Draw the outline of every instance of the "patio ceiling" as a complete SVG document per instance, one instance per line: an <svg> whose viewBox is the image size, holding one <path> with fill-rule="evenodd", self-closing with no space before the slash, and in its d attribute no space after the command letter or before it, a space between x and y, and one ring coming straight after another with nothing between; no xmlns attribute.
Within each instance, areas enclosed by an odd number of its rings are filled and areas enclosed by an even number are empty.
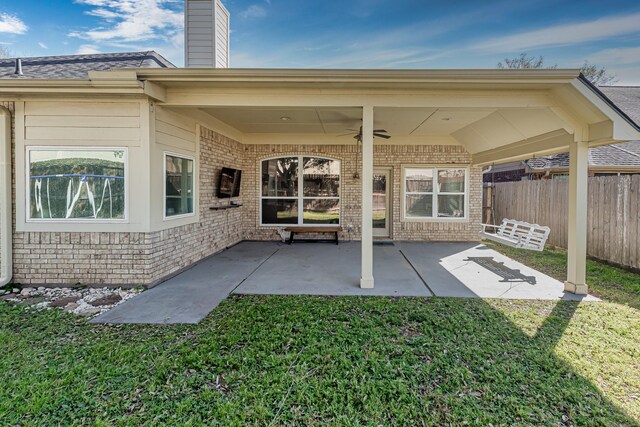
<svg viewBox="0 0 640 427"><path fill-rule="evenodd" d="M531 106L514 105L483 107L448 106L440 107L374 107L374 128L386 130L392 138L387 140L376 138L374 144L450 144L461 145L474 156L474 162L480 164L527 158L567 151L578 127L581 131L583 126L565 109L554 103L546 95ZM225 106L196 108L172 107L179 111L205 116L225 126L217 130L230 130L236 134L230 136L249 144L285 144L289 143L330 144L353 144L355 132L362 124L362 108L352 107L321 107ZM592 140L591 145L610 143L613 137L605 132L613 130L610 121L587 110L595 124L592 134L597 136L597 131L603 131L603 137ZM508 104L513 98L499 101ZM537 96L529 93L529 98Z"/></svg>
<svg viewBox="0 0 640 427"><path fill-rule="evenodd" d="M318 108L220 107L218 108L205 108L201 110L246 133L321 133L329 135L338 135L359 127L362 119L361 108ZM377 108L375 118L375 128L385 128L390 134L397 136L447 136L492 114L498 110L485 108L471 109L433 108Z"/></svg>
<svg viewBox="0 0 640 427"><path fill-rule="evenodd" d="M442 108L426 107L420 108L380 107L375 109L374 128L387 130L393 139L375 141L386 144L423 143L460 143L473 154L543 135L569 135L566 125L550 108L537 107L529 108ZM213 107L200 110L244 133L244 141L258 143L272 142L279 139L287 141L293 136L298 142L301 134L315 134L314 142L319 138L328 143L350 143L352 135L345 135L351 130L359 128L362 118L361 108L249 107ZM332 136L323 140L322 136Z"/></svg>

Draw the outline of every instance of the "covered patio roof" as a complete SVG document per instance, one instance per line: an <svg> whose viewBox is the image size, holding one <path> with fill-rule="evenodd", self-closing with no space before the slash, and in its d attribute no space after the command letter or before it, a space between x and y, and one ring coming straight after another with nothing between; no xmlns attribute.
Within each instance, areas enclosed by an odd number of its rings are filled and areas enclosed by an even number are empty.
<svg viewBox="0 0 640 427"><path fill-rule="evenodd" d="M346 133L362 124L362 106L374 107L374 128L385 128L393 137L393 141L375 143L416 144L461 144L473 157L473 163L479 165L527 158L566 151L577 137L593 146L639 138L639 127L580 74L579 70L551 69L519 70L336 70L264 69L137 69L89 73L91 81L95 84L136 79L144 86L144 91L165 107L183 109L218 124L218 129L245 143L300 142L299 134L305 134L305 142L334 144L354 142Z"/></svg>
<svg viewBox="0 0 640 427"><path fill-rule="evenodd" d="M244 143L299 142L301 133L309 143L354 143L349 136L337 137L362 124L362 107L374 107L374 127L386 129L394 138L387 143L404 144L460 144L472 155L474 164L481 165L523 159L568 151L570 143L578 139L593 146L640 139L640 128L575 69L479 70L381 70L293 69L242 69L148 68L88 72L88 79L10 79L0 82L0 93L24 95L46 94L60 96L90 93L96 95L147 95L166 108L179 109L211 124L218 131Z"/></svg>

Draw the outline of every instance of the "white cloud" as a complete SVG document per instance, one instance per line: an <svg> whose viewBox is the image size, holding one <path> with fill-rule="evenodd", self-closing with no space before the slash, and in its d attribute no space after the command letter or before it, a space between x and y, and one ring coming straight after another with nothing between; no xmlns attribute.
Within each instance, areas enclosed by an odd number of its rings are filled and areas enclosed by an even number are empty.
<svg viewBox="0 0 640 427"><path fill-rule="evenodd" d="M43 49L48 49L48 46L41 42L38 42L38 46L42 48Z"/></svg>
<svg viewBox="0 0 640 427"><path fill-rule="evenodd" d="M259 5L254 4L239 13L240 17L245 18L243 19L252 18L262 18L266 16L267 12L265 8Z"/></svg>
<svg viewBox="0 0 640 427"><path fill-rule="evenodd" d="M607 65L610 64L640 64L640 47L626 47L622 48L616 48L606 49L595 53L589 57L590 62Z"/></svg>
<svg viewBox="0 0 640 427"><path fill-rule="evenodd" d="M640 86L640 67L634 67L622 68L612 67L607 70L616 76L618 80L613 85L623 85Z"/></svg>
<svg viewBox="0 0 640 427"><path fill-rule="evenodd" d="M20 19L16 16L5 13L0 13L0 33L24 34L28 31L28 26Z"/></svg>
<svg viewBox="0 0 640 427"><path fill-rule="evenodd" d="M516 52L534 48L561 46L586 43L634 33L640 33L640 28L638 24L640 20L640 13L621 16L611 16L585 22L564 24L490 39L475 44L472 48L502 52Z"/></svg>
<svg viewBox="0 0 640 427"><path fill-rule="evenodd" d="M152 40L162 40L173 44L182 39L183 24L184 20L182 10L178 10L175 6L180 3L173 0L76 0L77 3L92 7L86 14L97 17L103 20L100 26L84 31L71 31L68 36L89 40L94 44L119 42L124 43L138 42Z"/></svg>
<svg viewBox="0 0 640 427"><path fill-rule="evenodd" d="M76 54L80 55L85 54L94 54L101 53L96 45L85 44L80 46L76 52Z"/></svg>

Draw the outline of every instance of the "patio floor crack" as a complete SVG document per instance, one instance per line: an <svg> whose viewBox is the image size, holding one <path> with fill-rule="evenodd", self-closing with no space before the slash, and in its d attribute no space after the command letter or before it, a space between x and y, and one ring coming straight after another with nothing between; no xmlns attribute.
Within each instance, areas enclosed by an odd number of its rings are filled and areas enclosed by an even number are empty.
<svg viewBox="0 0 640 427"><path fill-rule="evenodd" d="M265 259L257 266L244 278L229 292L229 295L235 292L236 289L240 286L254 274L256 273L258 269L259 269L277 253L280 249L281 248L277 248L276 250Z"/></svg>
<svg viewBox="0 0 640 427"><path fill-rule="evenodd" d="M407 262L411 267L422 282L427 289L432 295L432 296L436 296L435 292L433 291L425 280L416 268L402 250L399 250L399 251Z"/></svg>

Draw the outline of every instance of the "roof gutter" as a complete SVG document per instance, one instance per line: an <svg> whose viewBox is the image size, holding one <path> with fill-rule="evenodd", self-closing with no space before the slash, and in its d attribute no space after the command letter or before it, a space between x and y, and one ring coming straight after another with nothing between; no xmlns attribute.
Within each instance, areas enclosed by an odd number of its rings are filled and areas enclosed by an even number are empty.
<svg viewBox="0 0 640 427"><path fill-rule="evenodd" d="M44 94L58 94L64 96L71 94L92 94L115 95L145 95L144 83L138 80L135 73L130 73L124 76L116 71L111 74L109 79L103 78L91 79L91 72L89 80L65 79L47 80L49 79L0 79L0 94L7 95Z"/></svg>
<svg viewBox="0 0 640 427"><path fill-rule="evenodd" d="M11 112L5 107L0 105L0 286L6 285L12 278L12 191L11 168Z"/></svg>
<svg viewBox="0 0 640 427"><path fill-rule="evenodd" d="M121 69L122 73L135 71L139 79L146 80L187 81L263 81L270 82L274 81L283 82L352 82L356 81L373 82L398 81L413 82L417 81L428 82L486 82L504 81L508 82L559 81L569 81L578 77L579 70L568 69L520 70L460 69L448 69L427 70L413 69L377 69L373 70L361 69L274 69L226 68L222 69L200 68L176 68L172 69L147 68L143 69ZM103 71L94 73L107 76L115 71Z"/></svg>

